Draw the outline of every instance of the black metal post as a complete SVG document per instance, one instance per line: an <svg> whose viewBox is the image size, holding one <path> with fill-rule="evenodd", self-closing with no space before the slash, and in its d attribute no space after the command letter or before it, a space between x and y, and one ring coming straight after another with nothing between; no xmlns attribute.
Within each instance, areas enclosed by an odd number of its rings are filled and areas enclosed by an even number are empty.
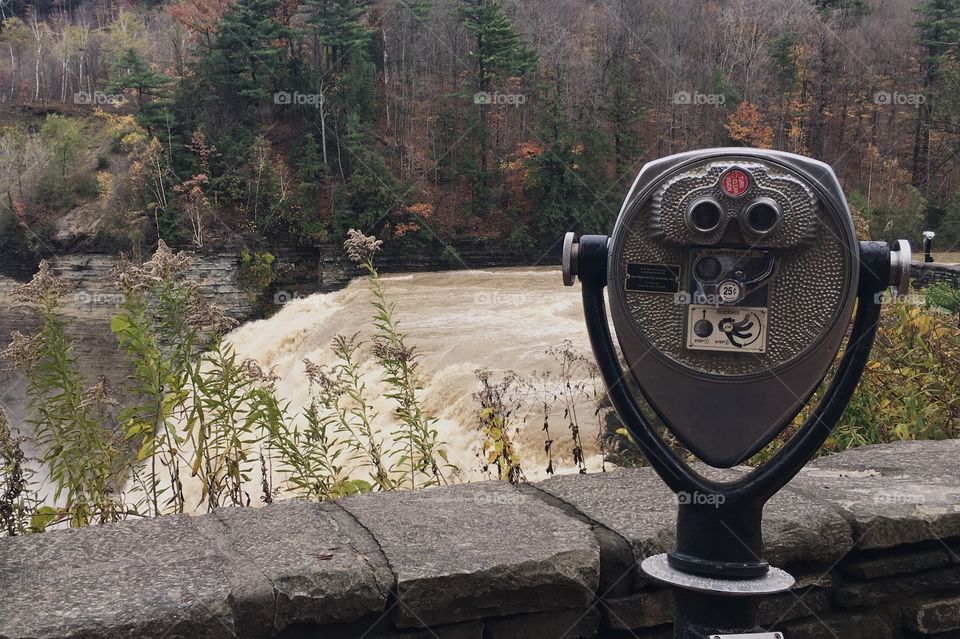
<svg viewBox="0 0 960 639"><path fill-rule="evenodd" d="M675 610L675 639L709 639L718 634L735 634L760 630L757 626L757 612L760 601L760 597L741 597L719 596L715 594L691 591L677 588L674 592Z"/></svg>

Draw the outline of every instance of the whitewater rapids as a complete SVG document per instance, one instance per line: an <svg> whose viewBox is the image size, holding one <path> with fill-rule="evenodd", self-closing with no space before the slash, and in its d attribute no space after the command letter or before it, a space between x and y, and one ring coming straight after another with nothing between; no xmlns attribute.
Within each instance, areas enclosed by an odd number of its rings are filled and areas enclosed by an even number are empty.
<svg viewBox="0 0 960 639"><path fill-rule="evenodd" d="M438 419L436 426L440 439L446 443L450 461L461 469L465 482L491 478L479 460L478 404L473 395L480 387L474 371L483 367L495 371L494 380L510 369L527 378L541 371L557 372L558 364L546 351L569 339L577 352L590 356L579 289L564 287L556 267L452 271L383 276L387 299L396 303L396 317L410 344L420 352L421 395L427 413ZM330 344L337 334L371 337L371 296L366 279L360 277L340 291L292 300L269 319L244 324L227 336L241 358L251 358L278 376L277 396L290 403L290 414L301 413L309 399L303 359L328 367L336 363ZM530 400L530 412L519 419L520 433L514 436L526 478L533 480L545 477L546 461L541 413ZM379 415L377 422L381 435L387 438L392 426L392 400L386 399L379 369L365 347L361 352L369 400ZM576 472L567 422L558 404L550 418L556 472ZM596 443L597 428L591 400L584 399L578 407L588 471L599 471L602 462Z"/></svg>

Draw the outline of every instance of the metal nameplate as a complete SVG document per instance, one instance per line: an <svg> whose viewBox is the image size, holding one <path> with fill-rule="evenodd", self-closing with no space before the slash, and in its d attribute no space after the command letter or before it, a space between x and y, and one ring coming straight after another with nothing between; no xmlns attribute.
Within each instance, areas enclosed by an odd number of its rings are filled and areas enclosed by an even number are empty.
<svg viewBox="0 0 960 639"><path fill-rule="evenodd" d="M625 284L625 290L631 292L675 294L679 292L681 266L676 264L642 263L627 263L627 278Z"/></svg>
<svg viewBox="0 0 960 639"><path fill-rule="evenodd" d="M786 639L784 634L779 632L764 632L763 633L735 634L708 635L706 639Z"/></svg>

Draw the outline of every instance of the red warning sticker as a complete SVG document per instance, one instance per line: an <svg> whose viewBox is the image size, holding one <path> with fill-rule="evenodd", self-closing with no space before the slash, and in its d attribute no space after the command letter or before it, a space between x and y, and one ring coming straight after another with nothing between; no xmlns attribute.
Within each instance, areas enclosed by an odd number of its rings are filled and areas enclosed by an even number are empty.
<svg viewBox="0 0 960 639"><path fill-rule="evenodd" d="M723 177L722 182L722 189L728 196L737 197L745 193L749 186L749 177L744 171L737 169L729 170Z"/></svg>

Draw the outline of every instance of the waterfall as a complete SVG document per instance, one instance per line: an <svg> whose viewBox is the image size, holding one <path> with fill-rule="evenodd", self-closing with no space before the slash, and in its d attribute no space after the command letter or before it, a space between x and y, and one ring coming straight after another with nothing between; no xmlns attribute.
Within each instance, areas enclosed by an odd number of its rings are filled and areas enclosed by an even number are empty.
<svg viewBox="0 0 960 639"><path fill-rule="evenodd" d="M488 478L477 455L479 441L476 392L480 388L474 370L487 367L497 373L512 370L528 379L536 372L557 372L558 364L546 351L569 339L577 352L590 356L578 289L562 287L556 268L507 268L393 275L383 277L388 298L396 303L396 316L411 345L420 353L422 396L427 412L438 419L439 438L447 443L450 461L461 469L466 482ZM372 311L366 280L358 279L340 291L292 300L269 319L244 324L228 336L241 358L251 358L278 375L277 396L290 403L290 413L299 413L309 401L303 359L328 367L336 363L330 343L337 334L370 336ZM521 432L512 436L518 446L524 472L529 479L544 478L546 465L542 410L532 398L524 404L531 409L517 420ZM364 348L364 369L370 402L379 413L378 424L384 437L391 429L392 401L384 397L385 389L377 366ZM554 405L550 436L555 440L554 463L558 472L575 472L568 423L561 406ZM593 402L585 397L577 408L588 469L592 472L601 468L596 442L597 429Z"/></svg>

